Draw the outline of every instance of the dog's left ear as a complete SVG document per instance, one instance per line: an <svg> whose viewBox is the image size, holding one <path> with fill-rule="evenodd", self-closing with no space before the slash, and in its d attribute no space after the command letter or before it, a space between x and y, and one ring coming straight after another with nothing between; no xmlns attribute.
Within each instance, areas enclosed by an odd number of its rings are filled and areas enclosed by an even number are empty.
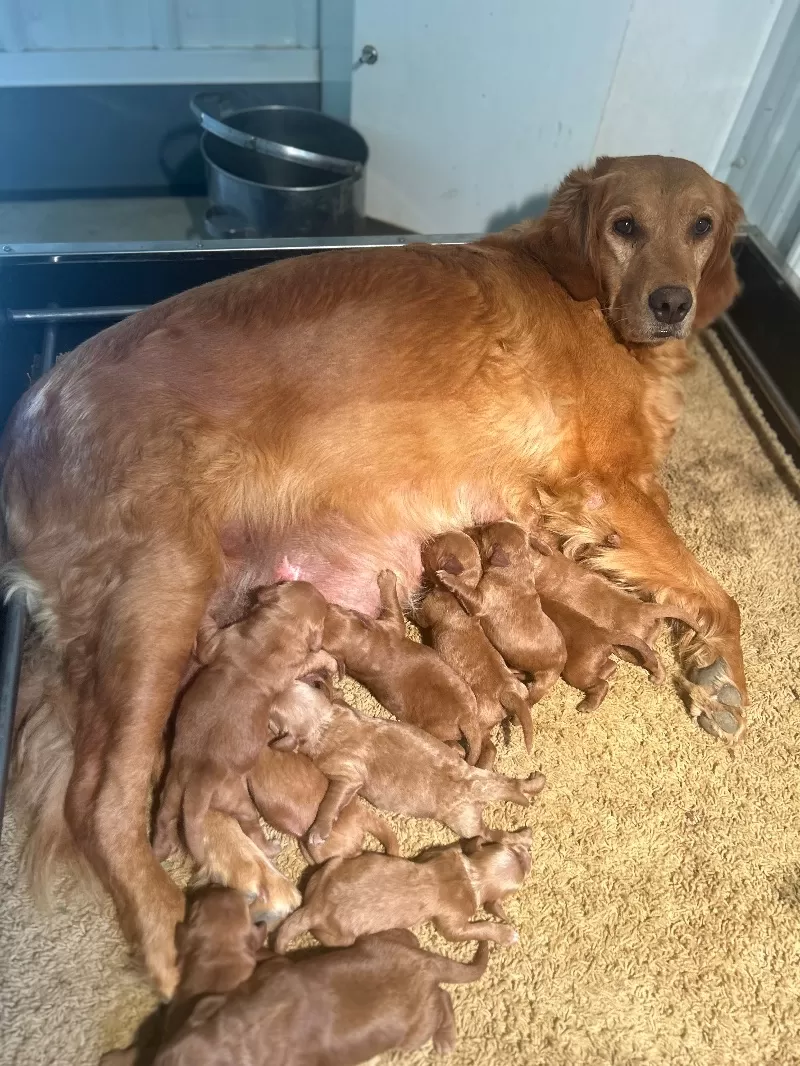
<svg viewBox="0 0 800 1066"><path fill-rule="evenodd" d="M694 328L705 328L727 309L738 294L740 288L731 251L737 226L745 215L737 196L729 186L719 183L723 190L723 209L722 218L713 236L714 246L712 253L703 270L697 292L697 307L694 322Z"/></svg>

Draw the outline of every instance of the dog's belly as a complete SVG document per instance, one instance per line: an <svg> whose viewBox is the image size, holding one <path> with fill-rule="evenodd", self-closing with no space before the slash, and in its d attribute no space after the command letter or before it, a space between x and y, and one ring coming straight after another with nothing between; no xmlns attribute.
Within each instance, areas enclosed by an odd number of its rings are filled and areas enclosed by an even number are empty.
<svg viewBox="0 0 800 1066"><path fill-rule="evenodd" d="M377 534L337 515L327 515L279 534L267 530L261 536L231 528L224 530L221 538L227 564L225 582L210 604L209 611L221 626L238 618L246 611L250 589L279 580L300 579L312 582L329 601L373 615L379 610L379 596L376 579L382 569L391 569L397 574L400 599L412 600L420 585L422 573L420 551L424 539L446 530L507 517L507 510L498 499L471 499L467 508L456 507L450 515L438 511L431 516L430 526L424 535L417 528Z"/></svg>

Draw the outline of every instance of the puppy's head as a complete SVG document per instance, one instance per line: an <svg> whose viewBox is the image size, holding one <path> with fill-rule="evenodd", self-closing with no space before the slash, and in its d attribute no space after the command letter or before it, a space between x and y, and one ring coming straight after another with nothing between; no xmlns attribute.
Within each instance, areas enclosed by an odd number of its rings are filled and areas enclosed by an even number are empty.
<svg viewBox="0 0 800 1066"><path fill-rule="evenodd" d="M726 309L739 291L731 251L732 242L743 213L735 193L690 160L659 156L600 157L590 169L578 168L570 173L554 195L544 216L531 231L535 253L576 300L597 297L610 324L624 342L651 345L686 337L693 326L702 329Z"/></svg>
<svg viewBox="0 0 800 1066"><path fill-rule="evenodd" d="M482 897L486 899L500 898L505 894L515 891L520 887L531 868L531 831L525 829L510 835L502 842L485 842L477 838L463 842L462 847L466 861L472 869L472 875L479 884Z"/></svg>
<svg viewBox="0 0 800 1066"><path fill-rule="evenodd" d="M304 581L283 581L257 589L254 595L255 604L250 618L257 627L277 625L304 629L310 651L318 651L322 645L322 633L327 607L326 599L311 583Z"/></svg>
<svg viewBox="0 0 800 1066"><path fill-rule="evenodd" d="M323 728L331 713L331 702L325 687L319 687L300 681L294 681L271 704L269 729L274 738L270 745L278 750L295 751Z"/></svg>
<svg viewBox="0 0 800 1066"><path fill-rule="evenodd" d="M481 562L477 548L473 540L465 532L451 531L437 537L425 544L422 550L423 570L430 581L435 581L436 572L441 570L458 577L469 587L476 587L481 575Z"/></svg>
<svg viewBox="0 0 800 1066"><path fill-rule="evenodd" d="M527 531L519 524L509 521L503 521L475 528L472 534L476 543L483 569L512 567L524 563L530 556L530 545Z"/></svg>
<svg viewBox="0 0 800 1066"><path fill-rule="evenodd" d="M264 944L266 933L264 928L254 924L246 897L236 890L216 885L205 885L192 891L187 898L186 918L176 928L176 945L182 984L197 978L196 970L201 969L206 975L213 969L213 989L231 988L249 977L254 967L256 954Z"/></svg>

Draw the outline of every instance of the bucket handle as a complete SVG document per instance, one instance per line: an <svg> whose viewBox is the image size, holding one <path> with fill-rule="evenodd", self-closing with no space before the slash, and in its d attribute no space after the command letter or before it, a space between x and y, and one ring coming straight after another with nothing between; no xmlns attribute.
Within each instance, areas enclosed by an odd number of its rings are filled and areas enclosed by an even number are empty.
<svg viewBox="0 0 800 1066"><path fill-rule="evenodd" d="M326 155L284 144L241 131L224 121L236 112L247 108L248 104L231 96L225 97L217 93L199 93L191 101L191 109L204 129L214 135L235 145L270 157L350 176L361 175L362 164L355 161ZM250 102L249 107L259 106Z"/></svg>

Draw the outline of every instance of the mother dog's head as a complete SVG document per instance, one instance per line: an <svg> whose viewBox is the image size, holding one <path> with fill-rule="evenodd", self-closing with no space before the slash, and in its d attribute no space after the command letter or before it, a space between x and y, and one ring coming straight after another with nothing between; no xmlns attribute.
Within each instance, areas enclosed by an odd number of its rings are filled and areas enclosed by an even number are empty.
<svg viewBox="0 0 800 1066"><path fill-rule="evenodd" d="M688 160L658 156L600 157L591 169L579 168L570 173L553 196L547 211L534 227L536 253L576 300L597 298L614 329L624 342L654 345L673 338L685 338L693 327L704 327L725 310L739 290L730 248L743 211L733 191Z"/></svg>

